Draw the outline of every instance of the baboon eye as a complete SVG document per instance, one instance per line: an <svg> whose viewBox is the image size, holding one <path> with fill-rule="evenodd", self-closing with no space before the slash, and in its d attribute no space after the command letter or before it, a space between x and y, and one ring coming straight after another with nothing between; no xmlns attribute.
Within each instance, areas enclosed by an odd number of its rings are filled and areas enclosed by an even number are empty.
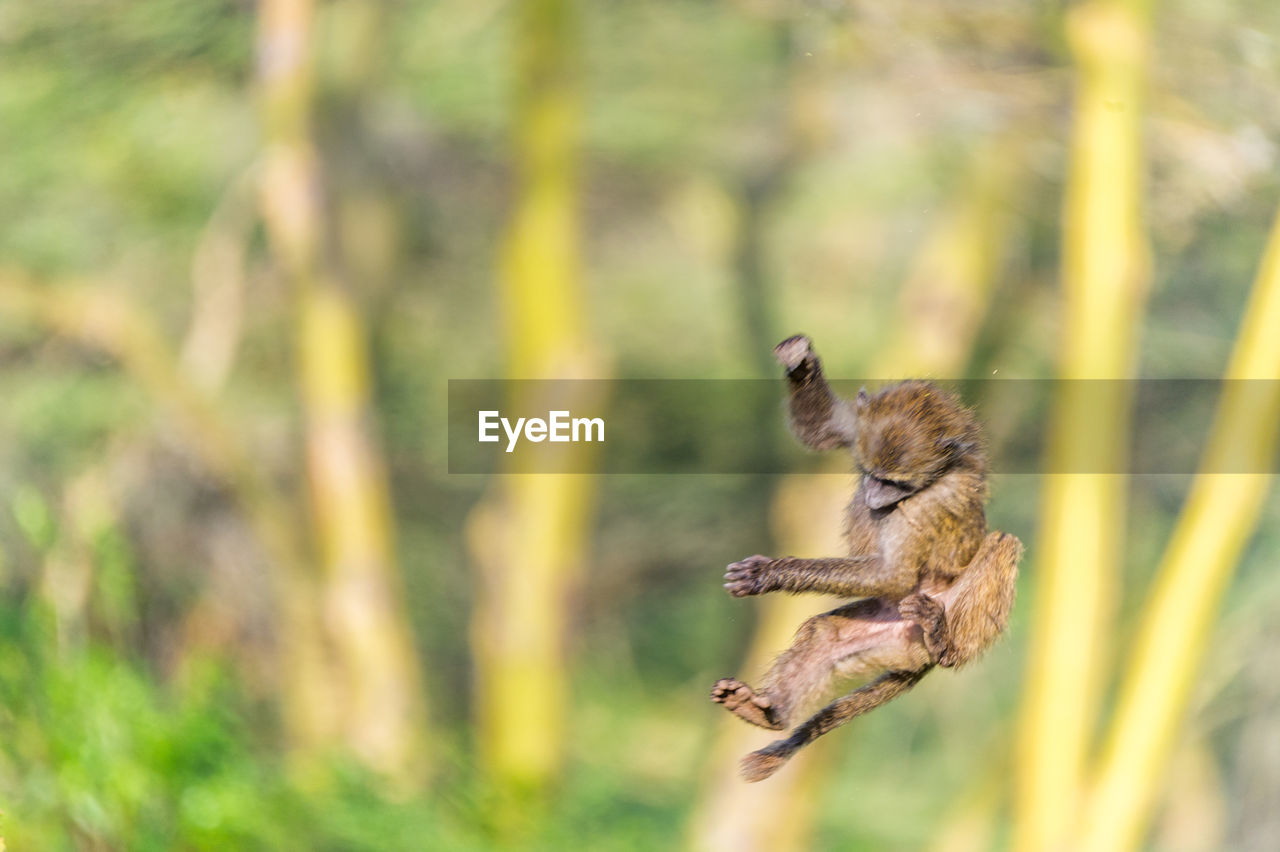
<svg viewBox="0 0 1280 852"><path fill-rule="evenodd" d="M915 485L908 480L889 476L882 476L874 474L870 474L872 478L888 486L908 491L915 490Z"/></svg>

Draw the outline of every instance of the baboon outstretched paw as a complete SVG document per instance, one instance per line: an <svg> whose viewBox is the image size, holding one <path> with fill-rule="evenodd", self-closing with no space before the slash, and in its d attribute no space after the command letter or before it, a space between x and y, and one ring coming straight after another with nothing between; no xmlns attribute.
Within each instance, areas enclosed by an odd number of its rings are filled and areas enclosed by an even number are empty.
<svg viewBox="0 0 1280 852"><path fill-rule="evenodd" d="M761 594L769 590L766 583L766 574L771 563L775 561L770 556L754 555L730 564L726 567L724 588L734 597L743 597Z"/></svg>

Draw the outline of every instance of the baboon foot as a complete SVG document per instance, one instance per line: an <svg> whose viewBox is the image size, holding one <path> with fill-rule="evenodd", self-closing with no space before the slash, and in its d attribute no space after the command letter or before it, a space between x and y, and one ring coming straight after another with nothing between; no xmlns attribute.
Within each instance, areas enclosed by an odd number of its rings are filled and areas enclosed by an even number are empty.
<svg viewBox="0 0 1280 852"><path fill-rule="evenodd" d="M711 698L713 702L723 704L725 708L749 723L772 730L781 730L784 724L768 696L758 694L747 684L732 678L722 678L712 687Z"/></svg>
<svg viewBox="0 0 1280 852"><path fill-rule="evenodd" d="M903 598L898 605L898 610L901 617L918 625L922 629L924 643L934 661L945 667L950 667L952 663L950 651L946 643L946 623L943 605L937 600L923 593L916 593Z"/></svg>
<svg viewBox="0 0 1280 852"><path fill-rule="evenodd" d="M898 605L899 614L904 618L918 624L927 632L932 632L944 623L944 609L941 603L935 599L922 593L916 593L903 598Z"/></svg>

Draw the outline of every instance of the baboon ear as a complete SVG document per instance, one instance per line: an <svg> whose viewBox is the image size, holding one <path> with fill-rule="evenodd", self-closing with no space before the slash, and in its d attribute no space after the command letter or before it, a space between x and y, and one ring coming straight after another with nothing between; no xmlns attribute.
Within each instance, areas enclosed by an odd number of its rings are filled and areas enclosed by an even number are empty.
<svg viewBox="0 0 1280 852"><path fill-rule="evenodd" d="M865 409L869 401L869 398L865 386L858 391L855 402L858 409Z"/></svg>

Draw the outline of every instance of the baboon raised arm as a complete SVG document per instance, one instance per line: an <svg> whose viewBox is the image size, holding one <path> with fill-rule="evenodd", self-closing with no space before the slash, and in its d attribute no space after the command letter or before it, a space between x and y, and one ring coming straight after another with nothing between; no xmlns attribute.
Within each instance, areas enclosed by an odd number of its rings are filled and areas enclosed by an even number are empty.
<svg viewBox="0 0 1280 852"><path fill-rule="evenodd" d="M791 426L801 442L815 449L849 448L862 478L845 513L849 556L813 559L753 556L727 566L725 588L736 598L778 591L827 593L862 599L810 619L800 627L791 647L778 657L756 690L738 679L724 678L712 688L712 699L748 722L778 731L787 728L818 703L829 700L842 681L871 679L865 685L826 705L782 739L744 758L743 775L752 782L769 776L797 750L824 733L900 695L916 684L934 665L959 666L975 658L994 642L1006 625L1012 605L1021 544L1014 536L985 529L986 459L976 420L953 396L926 382L907 381L848 402L832 393L808 338L796 335L775 347L775 354L786 370Z"/></svg>
<svg viewBox="0 0 1280 852"><path fill-rule="evenodd" d="M786 369L786 376L789 388L789 409L793 430L802 444L814 450L826 450L851 446L855 436L854 417L848 402L836 396L826 381L819 360L813 352L808 339L802 336L794 336L775 346L774 355Z"/></svg>

